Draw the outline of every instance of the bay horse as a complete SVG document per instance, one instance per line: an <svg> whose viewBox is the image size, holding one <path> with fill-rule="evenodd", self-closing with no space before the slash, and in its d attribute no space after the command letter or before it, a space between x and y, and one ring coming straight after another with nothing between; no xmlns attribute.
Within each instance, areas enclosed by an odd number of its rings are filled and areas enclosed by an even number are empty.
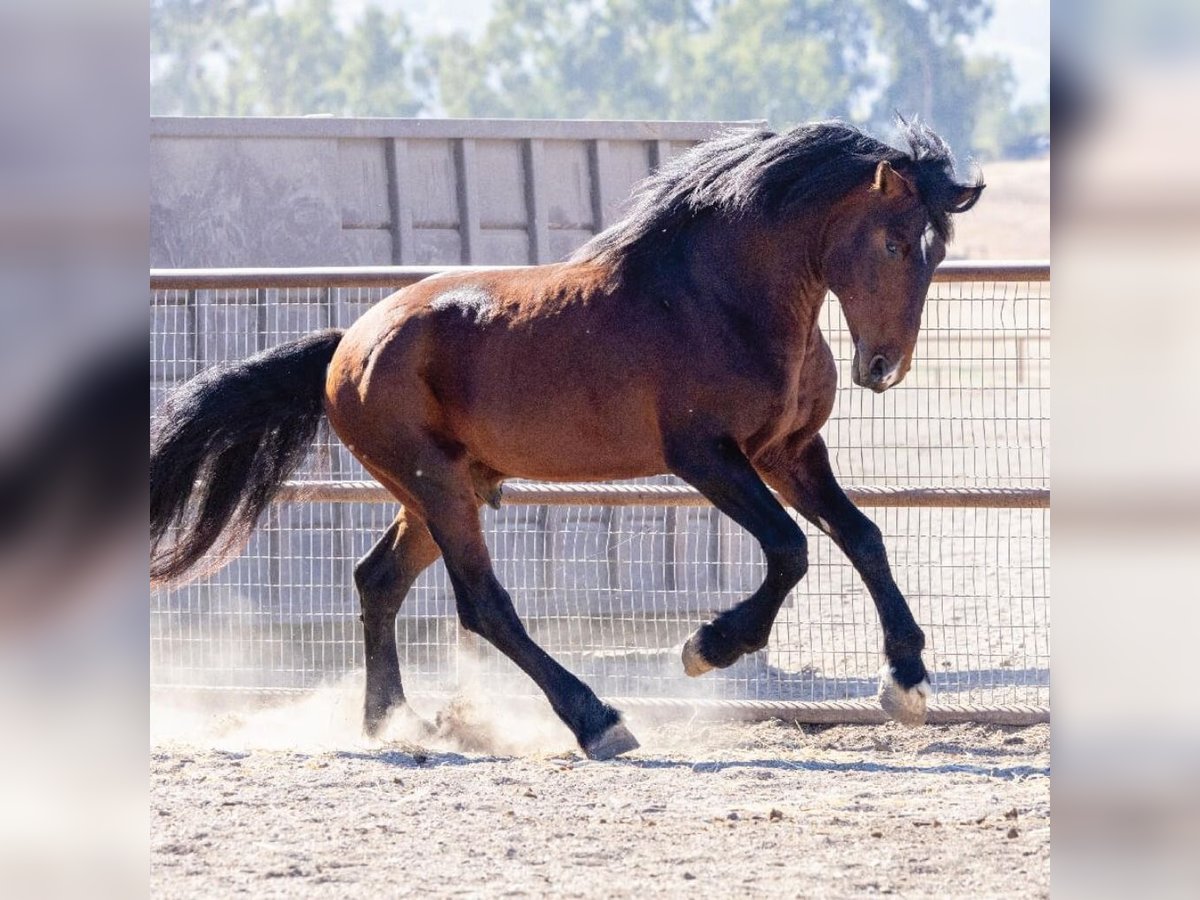
<svg viewBox="0 0 1200 900"><path fill-rule="evenodd" d="M834 540L858 571L876 604L884 635L880 701L890 716L911 725L924 722L929 683L921 655L926 641L890 571L881 531L848 500L834 476L820 430L833 406L838 371L816 321L828 290L837 293L853 340L852 381L879 393L897 385L909 371L929 283L951 236L951 216L974 206L984 184L957 182L950 149L927 125L902 122L908 151L891 147L842 122L804 124L784 133L745 129L698 145L663 166L638 186L626 216L560 264L433 277L396 292L371 308L346 331L321 331L237 363L214 367L180 387L164 404L151 446L151 580L176 582L202 562L234 554L278 489L302 461L323 414L348 448L403 507L393 524L355 567L366 659L364 729L377 735L390 714L407 709L396 648L395 618L414 579L440 555L445 559L461 626L491 642L535 681L589 758L609 758L639 746L619 714L532 641L493 570L478 514L483 503L497 503L505 478L592 481L674 473L756 538L767 562L764 581L752 595L693 632L682 649L682 667L694 677L766 646L777 612L808 567L806 537L777 496Z"/></svg>

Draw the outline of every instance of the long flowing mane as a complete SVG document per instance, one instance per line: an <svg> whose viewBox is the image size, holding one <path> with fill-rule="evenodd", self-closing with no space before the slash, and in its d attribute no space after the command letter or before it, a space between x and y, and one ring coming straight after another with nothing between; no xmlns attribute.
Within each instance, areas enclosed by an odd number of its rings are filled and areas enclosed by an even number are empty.
<svg viewBox="0 0 1200 900"><path fill-rule="evenodd" d="M572 260L597 262L611 266L618 278L647 261L668 255L681 244L689 225L707 216L748 217L769 221L836 200L871 178L879 162L885 160L914 181L934 229L947 241L951 235L950 215L966 211L974 202L956 206L963 187L956 182L952 153L944 140L920 121L900 122L909 150L904 152L875 139L843 121L830 121L801 125L781 134L764 129L734 130L696 146L669 161L637 186L625 217L578 249Z"/></svg>

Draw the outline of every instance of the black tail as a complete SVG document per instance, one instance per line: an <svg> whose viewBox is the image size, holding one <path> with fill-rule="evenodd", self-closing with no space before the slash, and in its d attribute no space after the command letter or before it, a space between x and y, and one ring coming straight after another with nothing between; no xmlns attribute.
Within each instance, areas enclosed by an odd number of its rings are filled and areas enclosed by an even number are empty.
<svg viewBox="0 0 1200 900"><path fill-rule="evenodd" d="M303 461L321 422L326 369L343 334L335 330L316 333L239 362L213 367L176 389L165 401L151 439L150 474L151 582L173 582L187 573L220 540L213 564L223 562L247 540L259 517L284 482Z"/></svg>

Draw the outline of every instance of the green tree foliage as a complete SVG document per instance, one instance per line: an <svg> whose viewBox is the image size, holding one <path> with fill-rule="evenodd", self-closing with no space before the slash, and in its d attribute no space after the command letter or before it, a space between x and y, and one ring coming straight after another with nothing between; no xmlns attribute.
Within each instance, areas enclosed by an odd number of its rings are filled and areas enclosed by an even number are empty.
<svg viewBox="0 0 1200 900"><path fill-rule="evenodd" d="M192 115L214 115L232 113L231 105L222 90L230 61L238 55L238 38L248 18L259 13L265 4L264 0L152 0L150 9L151 93L151 110L160 113L182 113Z"/></svg>
<svg viewBox="0 0 1200 900"><path fill-rule="evenodd" d="M871 81L865 66L870 22L861 3L838 0L730 0L702 3L692 0L612 0L593 4L578 0L497 0L493 17L477 44L461 33L437 40L433 47L433 73L446 112L452 115L726 119L766 118L778 124L831 115L849 116L852 99Z"/></svg>
<svg viewBox="0 0 1200 900"><path fill-rule="evenodd" d="M991 3L985 0L872 0L876 36L880 50L887 60L886 86L869 119L877 126L889 121L897 110L907 115L918 115L933 126L958 152L974 146L973 139L981 100L987 93L987 83L968 68L961 41L975 33L992 15Z"/></svg>
<svg viewBox="0 0 1200 900"><path fill-rule="evenodd" d="M330 0L293 0L280 12L272 5L255 12L242 23L237 55L232 61L226 87L235 115L283 114L288 115L320 112L339 113L342 99L337 82L346 38L337 28ZM294 48L304 48L300 54Z"/></svg>
<svg viewBox="0 0 1200 900"><path fill-rule="evenodd" d="M982 57L968 60L966 67L967 76L975 87L976 94L971 145L979 158L986 159L1028 155L1036 150L1036 139L1048 137L1050 130L1049 103L1025 105L1014 108L1010 101L1016 89L1011 67L1007 60L991 57Z"/></svg>
<svg viewBox="0 0 1200 900"><path fill-rule="evenodd" d="M990 18L993 0L493 0L490 18L475 38L465 31L434 35L419 44L401 13L386 13L371 1L352 25L338 24L333 0L152 0L152 105L157 113L270 115L319 113L392 116L426 115L583 118L764 119L777 127L827 116L843 117L888 134L894 112L926 118L959 151L987 158L1009 153L1048 127L1048 107L1012 108L1013 77L1006 60L967 54L966 43Z"/></svg>
<svg viewBox="0 0 1200 900"><path fill-rule="evenodd" d="M778 125L830 116L855 118L855 102L873 81L867 62L870 24L861 3L838 0L733 0L715 6L705 28L684 41L679 64L671 74L669 91L674 111L689 118L765 118Z"/></svg>
<svg viewBox="0 0 1200 900"><path fill-rule="evenodd" d="M153 0L151 11L151 111L162 114L217 115L303 115L317 113L368 116L405 116L419 114L425 102L417 95L423 78L414 62L417 47L405 19L370 6L350 31L339 29L332 0Z"/></svg>
<svg viewBox="0 0 1200 900"><path fill-rule="evenodd" d="M586 118L660 118L667 106L665 69L655 41L672 22L667 8L686 4L622 0L594 3L577 0L496 0L493 13L480 40L473 44L463 33L433 40L430 49L432 71L445 112L450 115Z"/></svg>
<svg viewBox="0 0 1200 900"><path fill-rule="evenodd" d="M420 96L425 86L425 71L413 63L416 53L416 44L406 20L400 14L390 15L373 6L368 8L347 39L344 59L335 82L343 99L343 108L351 110L354 115L387 117L415 115L422 111L424 104Z"/></svg>

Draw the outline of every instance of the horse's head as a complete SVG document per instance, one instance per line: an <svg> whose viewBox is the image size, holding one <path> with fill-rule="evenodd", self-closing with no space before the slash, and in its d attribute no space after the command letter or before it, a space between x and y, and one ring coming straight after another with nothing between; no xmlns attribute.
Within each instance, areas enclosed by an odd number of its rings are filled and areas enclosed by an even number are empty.
<svg viewBox="0 0 1200 900"><path fill-rule="evenodd" d="M948 215L968 210L978 199L984 185L963 185L953 182L943 171L930 176L918 171L903 172L885 160L877 164L872 182L845 198L830 219L824 266L829 285L840 300L854 345L853 382L879 393L900 382L908 372L919 331L924 303L934 271L943 259L949 234Z"/></svg>

